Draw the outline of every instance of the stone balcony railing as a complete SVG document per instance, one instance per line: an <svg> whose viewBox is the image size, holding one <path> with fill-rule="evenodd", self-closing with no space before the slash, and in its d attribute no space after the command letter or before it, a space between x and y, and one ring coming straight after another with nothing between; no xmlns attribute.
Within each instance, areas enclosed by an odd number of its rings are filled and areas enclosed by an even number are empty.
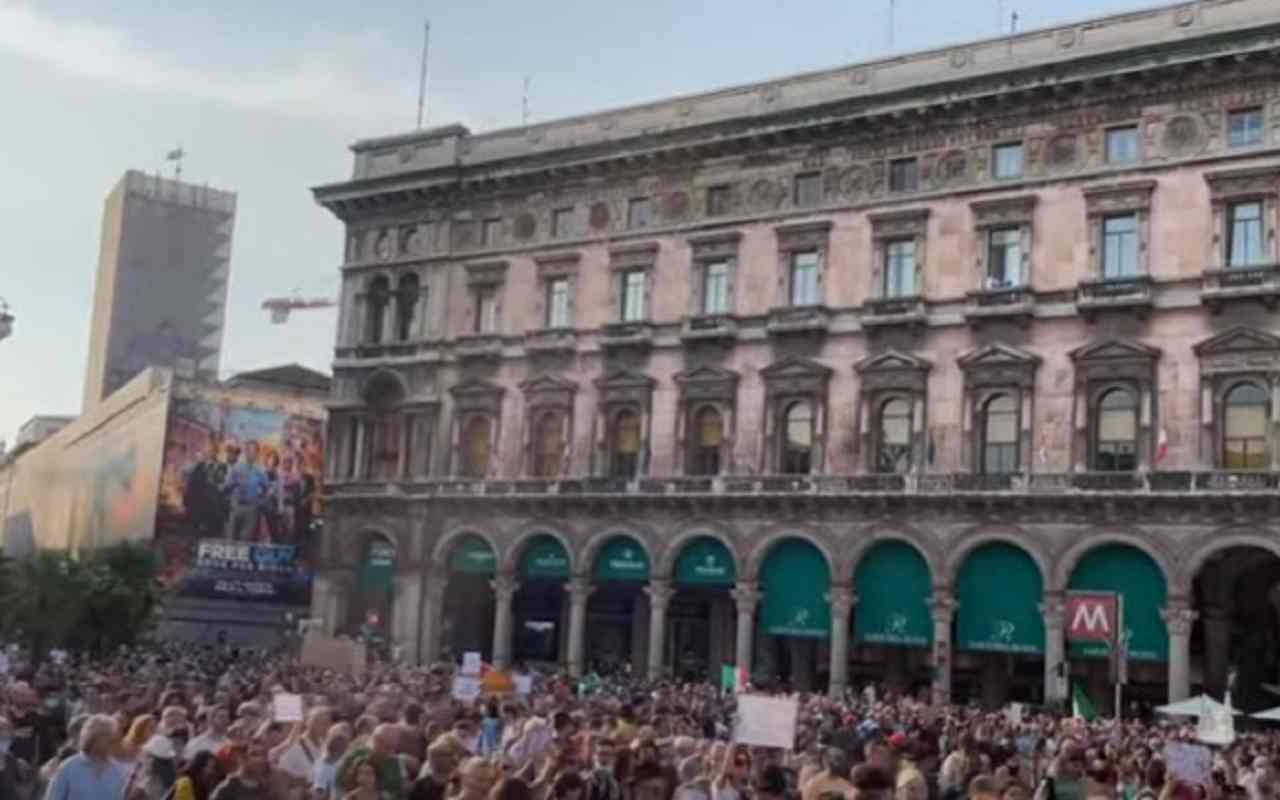
<svg viewBox="0 0 1280 800"><path fill-rule="evenodd" d="M924 299L918 295L891 297L867 300L864 306L861 323L864 328L881 328L899 326L911 327L924 325L927 318L927 309Z"/></svg>
<svg viewBox="0 0 1280 800"><path fill-rule="evenodd" d="M457 337L454 347L458 359L475 361L494 360L501 358L503 346L503 341L501 336L497 334L471 334Z"/></svg>
<svg viewBox="0 0 1280 800"><path fill-rule="evenodd" d="M688 317L683 320L681 331L681 339L687 344L718 341L730 342L736 339L738 327L736 317L726 314L715 314Z"/></svg>
<svg viewBox="0 0 1280 800"><path fill-rule="evenodd" d="M654 335L654 325L648 321L606 323L599 333L599 343L602 348L610 350L635 349L647 349L652 347Z"/></svg>
<svg viewBox="0 0 1280 800"><path fill-rule="evenodd" d="M1025 323L1030 321L1034 314L1035 297L1030 288L1023 286L1015 287L994 287L968 292L964 315L970 325L977 326L987 321L998 320L1013 320Z"/></svg>
<svg viewBox="0 0 1280 800"><path fill-rule="evenodd" d="M1076 303L1077 312L1088 320L1100 312L1109 311L1123 311L1137 314L1145 317L1152 307L1152 281L1149 276L1141 275L1082 282L1077 286Z"/></svg>
<svg viewBox="0 0 1280 800"><path fill-rule="evenodd" d="M779 336L815 334L821 335L826 333L830 326L831 316L829 309L821 305L805 305L801 306L783 306L771 308L768 313L767 330L770 336Z"/></svg>
<svg viewBox="0 0 1280 800"><path fill-rule="evenodd" d="M832 475L648 476L631 479L603 477L570 477L555 479L499 479L477 480L458 478L396 482L349 481L331 482L326 491L333 497L379 494L430 497L645 496L822 495L835 496L884 495L1054 495L1099 494L1111 495L1274 494L1280 487L1280 472L1252 471L1159 471L1142 473L1092 472L981 475L968 473Z"/></svg>
<svg viewBox="0 0 1280 800"><path fill-rule="evenodd" d="M576 332L571 328L554 328L527 331L525 335L525 349L528 354L569 354L576 351L577 339Z"/></svg>
<svg viewBox="0 0 1280 800"><path fill-rule="evenodd" d="M1260 300L1272 311L1280 300L1280 266L1275 263L1242 267L1231 267L1224 269L1207 269L1202 276L1201 301L1216 314L1223 304L1235 300Z"/></svg>

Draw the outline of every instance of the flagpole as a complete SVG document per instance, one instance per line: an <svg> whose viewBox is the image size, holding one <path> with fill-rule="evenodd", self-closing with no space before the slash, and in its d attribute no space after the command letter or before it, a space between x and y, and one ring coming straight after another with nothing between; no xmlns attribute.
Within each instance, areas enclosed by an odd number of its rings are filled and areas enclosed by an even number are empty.
<svg viewBox="0 0 1280 800"><path fill-rule="evenodd" d="M1124 594L1117 591L1117 622L1113 637L1112 646L1114 650L1115 668L1115 718L1118 723L1122 717L1123 679L1126 666L1121 660L1127 658L1126 649L1123 642L1124 632Z"/></svg>

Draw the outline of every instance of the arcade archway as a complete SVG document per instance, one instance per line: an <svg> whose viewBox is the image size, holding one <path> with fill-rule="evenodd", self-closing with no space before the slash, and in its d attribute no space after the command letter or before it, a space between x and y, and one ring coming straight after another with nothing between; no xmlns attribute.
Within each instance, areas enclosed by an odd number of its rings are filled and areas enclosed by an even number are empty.
<svg viewBox="0 0 1280 800"><path fill-rule="evenodd" d="M1268 550L1254 546L1233 546L1214 552L1200 566L1192 580L1192 602L1199 615L1191 630L1191 684L1221 699L1230 685L1233 705L1251 712L1280 705L1280 557Z"/></svg>
<svg viewBox="0 0 1280 800"><path fill-rule="evenodd" d="M759 579L762 598L758 618L757 672L800 690L812 690L820 687L819 665L824 665L831 625L828 597L831 581L830 567L823 553L812 542L799 538L785 538L774 544L765 557L761 567Z"/></svg>
<svg viewBox="0 0 1280 800"><path fill-rule="evenodd" d="M611 538L600 547L592 563L591 574L593 589L587 605L586 644L586 669L603 675L631 669L636 676L645 674L647 663L649 605L644 589L651 575L651 560L645 547L632 536L620 535Z"/></svg>
<svg viewBox="0 0 1280 800"><path fill-rule="evenodd" d="M513 651L516 662L530 662L550 665L562 662L567 654L568 618L568 604L565 598L565 585L571 574L570 555L558 538L546 533L531 537L523 546L517 564L518 589L514 599L515 638Z"/></svg>
<svg viewBox="0 0 1280 800"><path fill-rule="evenodd" d="M681 680L718 679L720 665L732 665L734 660L734 606L730 591L736 580L736 570L732 552L719 540L710 536L702 536L686 542L677 558L672 575L672 585L675 591L668 610L664 668Z"/></svg>
<svg viewBox="0 0 1280 800"><path fill-rule="evenodd" d="M492 547L485 539L475 534L465 534L452 544L448 559L448 582L444 596L444 626L443 637L448 655L455 659L467 652L480 652L485 660L493 659L494 597L491 582L496 573L497 559Z"/></svg>
<svg viewBox="0 0 1280 800"><path fill-rule="evenodd" d="M348 626L350 632L358 632L366 639L375 643L387 641L391 623L395 599L395 579L397 568L397 553L395 545L383 535L374 533L369 535L364 545L358 581L358 595L361 601L350 604Z"/></svg>
<svg viewBox="0 0 1280 800"><path fill-rule="evenodd" d="M928 564L914 545L900 540L888 540L877 543L868 549L856 566L853 577L853 589L857 599L852 615L853 641L855 645L853 668L850 673L851 685L858 686L868 682L883 682L896 691L912 691L930 686L931 673L930 658L933 639L933 624L929 604L932 593L932 580Z"/></svg>

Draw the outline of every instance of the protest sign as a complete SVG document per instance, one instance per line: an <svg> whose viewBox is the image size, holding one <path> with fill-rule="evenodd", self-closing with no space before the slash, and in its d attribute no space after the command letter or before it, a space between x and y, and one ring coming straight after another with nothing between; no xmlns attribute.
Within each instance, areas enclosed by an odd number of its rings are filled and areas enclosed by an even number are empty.
<svg viewBox="0 0 1280 800"><path fill-rule="evenodd" d="M1203 745L1180 743L1168 743L1165 750L1165 761L1168 774L1172 777L1190 784L1208 787L1211 785L1211 769L1212 757L1210 749Z"/></svg>
<svg viewBox="0 0 1280 800"><path fill-rule="evenodd" d="M743 694L738 696L738 713L734 731L734 742L745 744L786 749L794 747L798 707L795 699L775 698Z"/></svg>
<svg viewBox="0 0 1280 800"><path fill-rule="evenodd" d="M474 676L480 674L482 670L482 664L481 653L474 651L465 652L463 656L461 674L466 675Z"/></svg>
<svg viewBox="0 0 1280 800"><path fill-rule="evenodd" d="M471 676L458 676L454 678L452 690L452 694L455 699L464 702L473 702L481 696L482 684L480 678Z"/></svg>
<svg viewBox="0 0 1280 800"><path fill-rule="evenodd" d="M364 669L364 648L351 640L329 637L316 633L311 633L304 637L301 656L301 662L306 665L357 675L362 674Z"/></svg>
<svg viewBox="0 0 1280 800"><path fill-rule="evenodd" d="M526 696L532 693L533 679L531 675L523 674L516 674L513 679L516 693L522 696Z"/></svg>
<svg viewBox="0 0 1280 800"><path fill-rule="evenodd" d="M1021 725L1023 718L1024 709L1022 703L1010 703L1005 712L1006 719L1009 725L1016 726Z"/></svg>
<svg viewBox="0 0 1280 800"><path fill-rule="evenodd" d="M278 693L273 696L273 719L277 722L295 722L300 721L304 718L303 699L300 694Z"/></svg>
<svg viewBox="0 0 1280 800"><path fill-rule="evenodd" d="M1231 745L1235 739L1233 711L1228 705L1219 704L1205 698L1201 710L1197 727L1196 739L1202 743L1223 746Z"/></svg>

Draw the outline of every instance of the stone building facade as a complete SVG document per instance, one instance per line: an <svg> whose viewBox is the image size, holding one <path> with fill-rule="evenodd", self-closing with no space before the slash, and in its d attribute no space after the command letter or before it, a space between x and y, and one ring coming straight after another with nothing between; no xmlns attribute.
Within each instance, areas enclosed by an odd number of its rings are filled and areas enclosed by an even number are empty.
<svg viewBox="0 0 1280 800"><path fill-rule="evenodd" d="M1206 0L484 135L453 126L355 144L353 177L314 192L347 229L328 456L328 520L313 609L333 629L351 628L373 613L406 657L423 661L475 648L501 666L524 659L559 662L573 672L620 667L714 677L727 663L799 685L840 687L873 679L959 699L1060 699L1070 677L1107 696L1105 647L1069 640L1065 609L1072 590L1122 595L1133 698L1184 698L1195 685L1220 692L1237 668L1239 697L1250 697L1279 670L1280 338L1276 229L1280 184L1280 24L1270 0Z"/></svg>

